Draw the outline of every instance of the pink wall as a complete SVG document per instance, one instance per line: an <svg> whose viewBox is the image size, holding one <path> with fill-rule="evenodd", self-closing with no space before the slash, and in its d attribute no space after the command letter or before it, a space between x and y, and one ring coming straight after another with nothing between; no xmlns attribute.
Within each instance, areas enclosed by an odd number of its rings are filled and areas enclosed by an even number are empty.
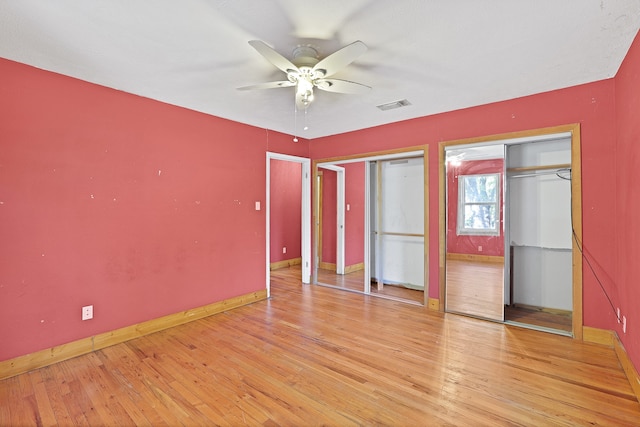
<svg viewBox="0 0 640 427"><path fill-rule="evenodd" d="M439 212L438 171L438 142L490 135L576 123L581 123L583 180L583 223L585 243L605 270L613 272L616 264L615 244L610 237L611 219L614 213L615 199L611 188L615 186L614 164L614 153L611 148L615 143L615 113L614 80L607 80L492 104L440 114L339 135L316 139L310 142L310 154L313 159L359 154L405 147L429 145L429 159L428 168L430 188L429 195L429 297L438 299L439 261L438 216ZM585 325L594 326L603 315L603 308L608 305L595 279L585 273L584 285Z"/></svg>
<svg viewBox="0 0 640 427"><path fill-rule="evenodd" d="M364 262L364 219L365 163L356 163L340 164L345 170L345 263L346 267ZM337 172L325 169L321 169L323 173L323 235L322 262L336 263L337 255L336 241L337 207ZM349 211L346 210L346 205L349 205Z"/></svg>
<svg viewBox="0 0 640 427"><path fill-rule="evenodd" d="M465 175L499 173L502 178L503 166L503 159L493 159L491 160L482 160L461 162L459 166L448 164L447 169L448 210L447 215L448 219L447 224L447 253L470 254L493 256L504 256L504 235L500 226L500 236L457 235L458 183L458 175ZM504 200L502 192L502 179L501 177L500 188L500 200ZM502 204L500 204L500 218L501 224L503 219ZM477 248L482 247L481 251Z"/></svg>
<svg viewBox="0 0 640 427"><path fill-rule="evenodd" d="M640 36L638 35L616 77L616 125L618 137L615 149L616 159L615 168L606 172L615 175L615 219L608 227L609 235L613 234L616 245L617 260L615 277L617 284L606 284L613 298L613 304L621 308L621 314L627 318L627 332L623 333L622 328L610 314L605 321L598 319L598 326L617 331L628 354L634 362L636 369L640 372L640 310L638 306L640 301L640 203Z"/></svg>
<svg viewBox="0 0 640 427"><path fill-rule="evenodd" d="M351 163L342 165L345 169L345 204L349 205L350 209L345 212L345 266L351 266L364 262L364 225L365 203L365 162L359 163Z"/></svg>
<svg viewBox="0 0 640 427"><path fill-rule="evenodd" d="M337 212L336 208L337 188L337 175L335 171L325 169L321 169L322 173L322 235L321 262L336 264L336 256Z"/></svg>
<svg viewBox="0 0 640 427"><path fill-rule="evenodd" d="M637 220L640 204L637 184L640 180L640 122L637 117L640 110L640 41L637 36L616 78L497 103L412 120L311 141L310 151L312 159L367 153L396 148L429 145L430 216L429 235L429 297L438 298L439 261L438 254L438 142L576 123L581 124L583 204L583 243L585 252L601 279L601 286L585 263L583 270L583 325L617 331L636 368L640 369L640 313L636 306L640 298L640 272L638 240L640 226ZM627 315L628 329L624 335L606 296Z"/></svg>
<svg viewBox="0 0 640 427"><path fill-rule="evenodd" d="M270 233L270 263L301 257L301 193L302 189L301 176L302 165L298 163L272 159L270 163L270 222L271 226ZM288 251L283 255L283 247Z"/></svg>
<svg viewBox="0 0 640 427"><path fill-rule="evenodd" d="M265 213L254 209L255 201L265 202L266 150L308 157L308 140L293 144L291 137L202 114L0 59L0 361L107 331L265 288ZM81 306L94 304L94 320L81 322Z"/></svg>
<svg viewBox="0 0 640 427"><path fill-rule="evenodd" d="M603 291L586 266L584 270L584 325L617 330L636 367L640 369L640 315L634 304L640 299L637 237L639 130L637 116L640 106L640 42L637 38L616 78L579 86L295 144L287 136L239 124L127 94L0 59L0 227L0 360L6 359L178 311L264 288L264 213L253 210L255 200L264 200L265 151L273 151L318 159L424 145L429 145L429 297L438 298L438 142L574 123L581 123L583 187L583 244L598 271L603 272L603 288L629 321L627 333L622 334ZM80 306L94 303L95 320L81 322Z"/></svg>

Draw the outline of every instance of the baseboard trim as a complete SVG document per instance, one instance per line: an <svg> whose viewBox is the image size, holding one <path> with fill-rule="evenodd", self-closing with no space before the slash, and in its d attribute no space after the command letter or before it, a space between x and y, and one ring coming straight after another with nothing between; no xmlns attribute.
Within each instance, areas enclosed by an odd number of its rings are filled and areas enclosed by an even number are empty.
<svg viewBox="0 0 640 427"><path fill-rule="evenodd" d="M362 270L364 270L364 262L360 262L362 263L359 263L351 265L345 267L345 274L347 274Z"/></svg>
<svg viewBox="0 0 640 427"><path fill-rule="evenodd" d="M89 337L4 361L0 361L0 380L8 378L66 360L104 348L153 333L236 308L266 299L268 294L265 289L214 303L165 316L108 332Z"/></svg>
<svg viewBox="0 0 640 427"><path fill-rule="evenodd" d="M613 331L584 326L583 329L583 341L588 342L605 345L610 347L614 347L614 341L616 337L615 333Z"/></svg>
<svg viewBox="0 0 640 427"><path fill-rule="evenodd" d="M459 260L480 262L499 263L504 264L504 256L496 256L473 254L446 253L446 260Z"/></svg>
<svg viewBox="0 0 640 427"><path fill-rule="evenodd" d="M318 268L320 269L327 270L336 271L336 265L335 263L321 262L318 264Z"/></svg>
<svg viewBox="0 0 640 427"><path fill-rule="evenodd" d="M640 376L637 371L617 335L616 333L613 346L619 361L623 369L634 392L639 403L640 403Z"/></svg>
<svg viewBox="0 0 640 427"><path fill-rule="evenodd" d="M282 268L286 268L297 265L301 265L302 261L302 260L303 259L300 257L291 259L287 260L284 260L272 263L270 263L270 270L276 270Z"/></svg>
<svg viewBox="0 0 640 427"><path fill-rule="evenodd" d="M583 329L583 341L605 345L613 348L634 393L639 403L640 401L640 376L634 366L616 332L614 331L600 329L585 326Z"/></svg>

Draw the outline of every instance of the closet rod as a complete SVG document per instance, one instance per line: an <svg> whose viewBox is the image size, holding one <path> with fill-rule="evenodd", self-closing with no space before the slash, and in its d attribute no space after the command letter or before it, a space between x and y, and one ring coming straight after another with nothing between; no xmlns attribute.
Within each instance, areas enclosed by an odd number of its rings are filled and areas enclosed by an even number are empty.
<svg viewBox="0 0 640 427"><path fill-rule="evenodd" d="M542 170L561 169L571 169L571 163L565 163L563 164L541 165L532 166L516 167L508 168L506 172L526 172Z"/></svg>
<svg viewBox="0 0 640 427"><path fill-rule="evenodd" d="M531 177L547 175L552 175L550 174L556 175L562 173L571 173L571 168L564 168L562 169L558 169L554 171L548 170L543 171L535 173L522 174L512 175L508 175L508 178L520 178Z"/></svg>

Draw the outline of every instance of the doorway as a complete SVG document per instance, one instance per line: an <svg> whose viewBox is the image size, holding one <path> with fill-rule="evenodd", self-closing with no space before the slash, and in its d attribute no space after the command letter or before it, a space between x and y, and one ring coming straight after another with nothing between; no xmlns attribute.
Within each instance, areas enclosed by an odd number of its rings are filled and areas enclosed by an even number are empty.
<svg viewBox="0 0 640 427"><path fill-rule="evenodd" d="M300 164L300 168L301 191L299 208L301 221L300 226L300 249L301 271L301 281L306 284L311 283L311 188L310 180L311 164L310 159L277 153L267 152L266 157L266 199L265 203L266 215L266 230L265 234L266 238L266 281L267 297L270 297L271 233L271 164L272 160L276 160ZM259 209L259 204L257 204L255 209Z"/></svg>
<svg viewBox="0 0 640 427"><path fill-rule="evenodd" d="M441 295L445 311L582 338L582 260L576 243L581 237L581 212L580 135L578 125L514 134L441 144L441 262L444 267L441 273Z"/></svg>

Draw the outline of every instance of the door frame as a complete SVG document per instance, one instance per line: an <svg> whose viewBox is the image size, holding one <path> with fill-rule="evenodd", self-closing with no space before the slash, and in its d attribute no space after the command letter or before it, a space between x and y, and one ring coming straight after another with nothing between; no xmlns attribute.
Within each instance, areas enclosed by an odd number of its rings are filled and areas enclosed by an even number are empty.
<svg viewBox="0 0 640 427"><path fill-rule="evenodd" d="M582 292L583 288L582 265L583 261L578 242L582 242L582 184L581 161L581 142L580 123L552 127L457 140L440 142L438 147L439 161L439 238L440 242L439 253L439 310L444 312L446 292L446 185L445 147L456 145L472 145L476 146L489 145L517 140L521 142L532 141L538 141L564 134L571 137L571 164L572 170L571 193L571 212L573 229L572 250L572 302L573 306L572 317L572 334L575 339L583 340L583 311Z"/></svg>
<svg viewBox="0 0 640 427"><path fill-rule="evenodd" d="M301 164L301 247L302 283L308 284L311 283L311 193L310 175L311 169L311 160L307 158L271 152L267 152L266 155L266 221L266 283L267 297L270 297L270 203L271 191L270 186L271 160L281 160Z"/></svg>
<svg viewBox="0 0 640 427"><path fill-rule="evenodd" d="M320 168L336 172L336 183L337 185L336 196L336 274L344 275L345 271L345 168L334 165L321 165ZM318 241L321 246L322 240L322 232L323 228L322 219L322 200L319 201L320 210L318 216ZM322 197L321 192L318 197Z"/></svg>

